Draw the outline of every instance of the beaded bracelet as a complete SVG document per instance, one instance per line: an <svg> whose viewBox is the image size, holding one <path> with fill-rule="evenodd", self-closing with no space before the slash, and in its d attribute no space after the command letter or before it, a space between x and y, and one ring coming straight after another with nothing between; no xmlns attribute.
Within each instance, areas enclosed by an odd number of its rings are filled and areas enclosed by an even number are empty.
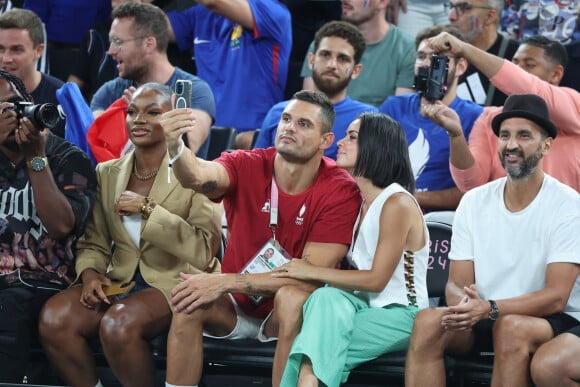
<svg viewBox="0 0 580 387"><path fill-rule="evenodd" d="M183 153L185 148L185 144L183 140L179 140L181 141L177 154L174 157L169 159L168 166L168 183L171 183L170 178L172 165L181 157Z"/></svg>

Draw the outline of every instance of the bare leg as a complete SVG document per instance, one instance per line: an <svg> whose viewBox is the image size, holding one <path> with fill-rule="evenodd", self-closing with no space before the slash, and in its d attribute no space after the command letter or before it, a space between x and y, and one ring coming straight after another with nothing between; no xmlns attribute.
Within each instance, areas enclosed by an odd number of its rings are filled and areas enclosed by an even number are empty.
<svg viewBox="0 0 580 387"><path fill-rule="evenodd" d="M315 375L313 369L310 359L308 357L304 356L301 364L300 369L299 377L297 387L319 387L319 381Z"/></svg>
<svg viewBox="0 0 580 387"><path fill-rule="evenodd" d="M530 365L531 355L537 350L539 346L551 339L553 335L552 330L548 322L544 319L534 317L518 315L506 315L498 319L494 324L493 330L494 352L494 365L491 385L494 387L505 386L531 386Z"/></svg>
<svg viewBox="0 0 580 387"><path fill-rule="evenodd" d="M88 343L86 338L97 337L99 324L104 312L93 309L89 309L81 305L80 301L82 286L75 286L59 293L48 300L44 306L39 319L39 331L42 343L50 361L58 370L68 385L78 387L94 387L98 379L96 372L93 352Z"/></svg>
<svg viewBox="0 0 580 387"><path fill-rule="evenodd" d="M167 331L171 321L171 311L169 305L161 291L154 288L148 288L135 293L124 299L115 303L105 314L101 322L100 331L100 338L108 364L117 378L123 386L153 387L155 380L155 368L149 344L149 340Z"/></svg>
<svg viewBox="0 0 580 387"><path fill-rule="evenodd" d="M559 386L563 387L574 386L580 386L580 367L577 360L580 359L580 337L569 333L564 333L541 346L533 357L531 365L531 372L533 381L537 387L546 387Z"/></svg>
<svg viewBox="0 0 580 387"><path fill-rule="evenodd" d="M278 325L277 333L271 334L279 336L274 357L272 375L272 385L275 387L279 386L291 347L294 340L301 328L302 322L302 308L306 300L311 293L294 286L286 286L281 288L276 292L274 309L273 314L266 326L266 332L270 337L270 326Z"/></svg>
<svg viewBox="0 0 580 387"><path fill-rule="evenodd" d="M230 333L236 326L237 318L234 307L228 295L225 294L206 308L200 308L190 314L180 313L174 313L168 337L167 356L167 374L166 379L168 383L183 386L199 384L201 377L203 365L203 333L204 329L216 336L224 336Z"/></svg>
<svg viewBox="0 0 580 387"><path fill-rule="evenodd" d="M446 377L444 361L444 354L447 349L453 350L457 352L467 352L472 345L473 340L471 331L467 332L460 332L446 331L442 328L441 321L443 314L441 309L434 308L420 311L416 316L410 342L405 369L405 386L420 386L443 387L446 385Z"/></svg>

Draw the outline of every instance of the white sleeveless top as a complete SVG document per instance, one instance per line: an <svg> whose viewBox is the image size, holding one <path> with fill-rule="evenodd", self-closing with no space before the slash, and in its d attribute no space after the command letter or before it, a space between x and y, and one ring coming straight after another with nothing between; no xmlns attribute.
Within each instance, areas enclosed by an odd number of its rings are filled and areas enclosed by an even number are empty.
<svg viewBox="0 0 580 387"><path fill-rule="evenodd" d="M380 292L354 291L358 296L368 301L370 307L382 307L392 304L400 304L406 306L414 305L421 309L428 307L429 303L426 282L429 251L429 234L425 222L423 221L426 244L419 250L413 253L405 250L391 278L384 289ZM361 270L371 270L375 252L377 247L379 234L380 216L384 204L392 194L402 192L408 194L416 202L415 198L399 184L393 183L384 189L371 204L365 217L359 228L360 212L354 230L358 230L356 241L353 239L347 258L354 267Z"/></svg>

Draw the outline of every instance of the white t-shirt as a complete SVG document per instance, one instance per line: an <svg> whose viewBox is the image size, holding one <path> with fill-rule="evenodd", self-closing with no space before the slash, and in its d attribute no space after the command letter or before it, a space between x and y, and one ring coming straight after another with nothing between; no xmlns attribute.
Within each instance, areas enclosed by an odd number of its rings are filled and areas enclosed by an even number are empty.
<svg viewBox="0 0 580 387"><path fill-rule="evenodd" d="M502 299L511 298L543 289L545 285L545 275L548 264L558 262L575 263L580 264L580 194L546 174L542 186L537 196L525 209L514 213L507 210L503 198L503 193L507 178L502 178L472 190L465 194L460 203L455 216L449 258L453 260L474 260L475 280L480 296L485 299ZM564 312L580 320L580 278L577 278Z"/></svg>
<svg viewBox="0 0 580 387"><path fill-rule="evenodd" d="M425 244L421 249L415 252L412 266L412 270L406 270L404 253L399 261L396 268L386 286L381 292L372 292L354 291L358 296L368 301L370 307L383 307L391 304L412 305L408 298L413 296L413 288L416 296L416 302L419 309L427 308L429 304L426 281L427 273L427 264L429 257L429 233L424 221ZM415 200L413 196L397 183L393 183L384 189L371 204L365 217L360 225L356 240L351 245L347 258L358 270L371 270L379 237L380 216L385 202L395 193L404 192ZM354 228L355 231L360 221L360 213Z"/></svg>

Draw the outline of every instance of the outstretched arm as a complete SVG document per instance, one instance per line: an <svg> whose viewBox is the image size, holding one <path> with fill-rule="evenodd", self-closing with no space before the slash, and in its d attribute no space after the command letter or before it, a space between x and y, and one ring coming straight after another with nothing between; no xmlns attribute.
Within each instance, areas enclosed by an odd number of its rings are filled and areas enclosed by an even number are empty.
<svg viewBox="0 0 580 387"><path fill-rule="evenodd" d="M170 159L175 159L171 166L175 175L183 186L204 194L210 198L218 198L224 195L228 188L230 183L228 174L224 166L218 163L204 160L197 158L193 152L185 146L181 137L196 129L195 128L195 115L192 109L175 109L163 114L161 124L164 130Z"/></svg>
<svg viewBox="0 0 580 387"><path fill-rule="evenodd" d="M277 290L284 286L291 285L300 287L310 292L321 285L317 281L304 281L287 278L283 279L273 277L271 273L251 274L242 274L232 273L216 275L212 274L203 274L189 275L181 273L181 277L184 281L176 286L172 292L171 304L176 312L190 313L202 306L212 302L225 293L236 293L252 295L273 296ZM314 266L334 267L347 253L347 246L340 244L307 242L301 259L308 260Z"/></svg>
<svg viewBox="0 0 580 387"><path fill-rule="evenodd" d="M462 57L475 67L489 79L498 73L504 61L503 59L488 53L466 42L464 42L446 32L444 32L434 37L429 39L429 44L434 51L438 52L442 55L450 55L456 57Z"/></svg>

